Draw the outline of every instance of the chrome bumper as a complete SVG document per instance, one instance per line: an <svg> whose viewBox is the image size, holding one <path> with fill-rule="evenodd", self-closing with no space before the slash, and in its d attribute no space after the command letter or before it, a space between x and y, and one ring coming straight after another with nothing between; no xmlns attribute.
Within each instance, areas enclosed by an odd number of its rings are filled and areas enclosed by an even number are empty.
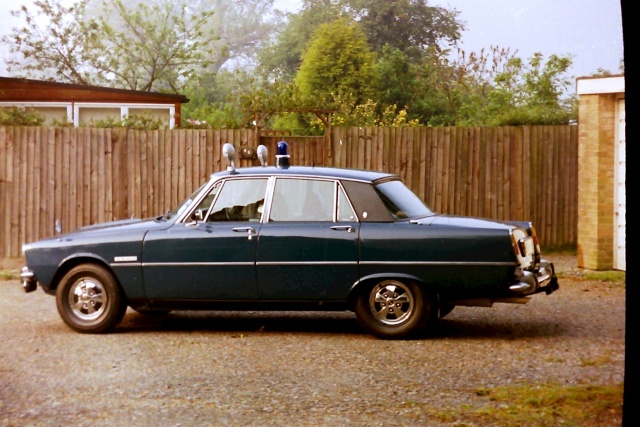
<svg viewBox="0 0 640 427"><path fill-rule="evenodd" d="M35 291L37 288L37 280L34 273L26 266L22 268L20 276L22 281L22 286L25 293L29 293Z"/></svg>
<svg viewBox="0 0 640 427"><path fill-rule="evenodd" d="M559 287L553 263L549 262L545 260L541 260L538 268L534 271L525 271L523 272L519 282L510 286L509 290L517 294L526 295L544 292L548 295L558 289Z"/></svg>

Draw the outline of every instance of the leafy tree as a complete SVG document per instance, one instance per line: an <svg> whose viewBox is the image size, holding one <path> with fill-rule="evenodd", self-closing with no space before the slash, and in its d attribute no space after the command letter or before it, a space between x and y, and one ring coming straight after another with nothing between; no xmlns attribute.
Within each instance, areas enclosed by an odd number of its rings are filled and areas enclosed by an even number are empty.
<svg viewBox="0 0 640 427"><path fill-rule="evenodd" d="M414 113L419 110L421 118L430 125L489 126L532 124L560 124L567 123L576 117L575 99L568 94L571 82L566 73L571 64L571 58L552 55L545 63L541 54L537 53L526 63L507 48L492 47L489 51L482 50L478 53L467 53L459 49L457 58L453 59L436 52L431 60L424 63L418 71L418 86L416 90L423 101L410 109Z"/></svg>
<svg viewBox="0 0 640 427"><path fill-rule="evenodd" d="M205 15L209 16L201 28L203 34L216 34L215 38L207 40L208 46L212 56L205 57L210 63L203 72L210 73L217 73L222 69L240 65L244 66L255 61L257 54L266 44L270 43L283 22L284 14L274 8L274 0L191 0L187 3L189 12L193 16ZM105 0L89 0L87 8L87 17L96 18L107 15L106 19L115 29L124 30L123 22L119 14L113 9L104 11L102 6ZM132 10L144 4L150 7L164 7L168 4L177 4L177 0L127 0L127 7Z"/></svg>
<svg viewBox="0 0 640 427"><path fill-rule="evenodd" d="M127 8L122 0L104 0L105 13L99 17L87 19L85 15L87 0L82 0L69 7L65 7L60 0L37 0L34 4L37 10L35 15L25 7L13 14L22 17L28 25L21 29L15 29L12 34L3 38L4 43L12 43L11 52L22 55L22 60L13 60L9 62L12 72L38 78L50 79L56 75L56 80L74 83L100 85L147 91L156 90L177 91L196 71L207 66L210 51L207 46L214 37L203 32L202 28L213 13L207 12L193 15L185 4L177 5L167 1L160 6L140 4L133 12ZM107 20L111 9L118 14L121 23L116 27ZM50 22L41 28L37 15L45 16Z"/></svg>
<svg viewBox="0 0 640 427"><path fill-rule="evenodd" d="M414 67L407 54L396 48L385 45L378 56L374 69L374 79L373 83L378 101L384 105L398 105L404 108L412 105L416 94L415 90L416 82Z"/></svg>
<svg viewBox="0 0 640 427"><path fill-rule="evenodd" d="M335 21L339 17L352 19L359 23L371 48L380 54L386 45L403 52L412 62L416 62L431 48L440 47L454 43L460 38L460 31L464 29L463 25L457 22L456 18L459 12L429 5L426 0L304 0L301 12L289 16L289 23L278 36L274 44L260 54L260 71L270 78L292 79L301 63L303 54L309 46L314 30L321 25Z"/></svg>
<svg viewBox="0 0 640 427"><path fill-rule="evenodd" d="M295 78L295 82L303 96L316 96L329 101L330 93L348 93L352 95L357 103L367 101L372 95L371 85L375 56L369 48L365 37L357 23L343 19L339 19L331 23L321 25L316 31L309 47L303 56L302 63Z"/></svg>
<svg viewBox="0 0 640 427"><path fill-rule="evenodd" d="M287 14L288 22L284 28L277 36L274 43L263 49L259 55L259 69L262 75L271 80L278 79L289 81L294 78L301 63L303 54L307 49L313 33L320 25L332 22L342 16L342 10L336 2L331 0L303 0L303 6L300 12L296 14Z"/></svg>
<svg viewBox="0 0 640 427"><path fill-rule="evenodd" d="M419 61L430 48L435 48L456 43L460 37L460 31L464 29L463 25L456 21L459 12L455 10L449 10L436 6L430 6L427 0L344 0L345 5L362 27L369 43L376 52L380 52L386 45L401 51L414 61Z"/></svg>
<svg viewBox="0 0 640 427"><path fill-rule="evenodd" d="M7 60L7 68L10 73L32 78L51 79L55 76L58 81L62 81L81 84L93 84L98 82L94 70L89 64L93 58L92 47L99 43L98 25L94 22L88 23L83 22L84 11L88 0L82 0L66 8L59 0L37 0L33 3L37 11L33 13L25 6L10 13L14 16L22 18L27 25L22 28L14 28L12 34L2 37L1 42L9 45L13 58ZM40 16L48 23L43 26L40 25Z"/></svg>

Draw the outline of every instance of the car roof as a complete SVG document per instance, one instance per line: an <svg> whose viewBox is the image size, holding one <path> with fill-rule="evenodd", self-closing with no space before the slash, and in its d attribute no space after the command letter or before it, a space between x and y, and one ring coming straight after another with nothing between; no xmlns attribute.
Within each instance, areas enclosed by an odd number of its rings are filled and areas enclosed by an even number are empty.
<svg viewBox="0 0 640 427"><path fill-rule="evenodd" d="M298 166L291 166L287 168L280 168L273 166L267 166L263 167L253 167L239 168L232 171L221 171L212 175L216 177L233 176L285 176L308 177L320 178L343 179L356 181L373 182L381 179L398 178L398 176L394 174L372 171L354 169L326 167Z"/></svg>

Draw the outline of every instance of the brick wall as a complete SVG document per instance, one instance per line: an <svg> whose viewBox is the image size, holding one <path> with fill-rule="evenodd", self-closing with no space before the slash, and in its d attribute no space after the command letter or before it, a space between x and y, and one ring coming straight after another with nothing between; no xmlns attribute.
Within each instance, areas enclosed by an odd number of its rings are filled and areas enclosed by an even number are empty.
<svg viewBox="0 0 640 427"><path fill-rule="evenodd" d="M597 270L613 269L614 243L615 133L618 93L580 95L579 101L578 206L578 254L577 259L579 267Z"/></svg>

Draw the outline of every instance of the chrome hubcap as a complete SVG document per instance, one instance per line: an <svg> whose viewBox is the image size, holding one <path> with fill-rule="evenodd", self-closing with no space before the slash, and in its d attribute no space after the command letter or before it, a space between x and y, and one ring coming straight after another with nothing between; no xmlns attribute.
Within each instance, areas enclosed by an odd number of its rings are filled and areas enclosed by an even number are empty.
<svg viewBox="0 0 640 427"><path fill-rule="evenodd" d="M107 300L106 294L101 283L90 278L84 278L77 281L71 288L69 295L69 304L71 309L75 315L83 320L93 320L97 318L104 312Z"/></svg>
<svg viewBox="0 0 640 427"><path fill-rule="evenodd" d="M415 302L412 294L407 286L400 282L391 280L378 284L372 291L370 295L370 308L375 318L382 323L389 325L396 325L405 322L411 315L414 309Z"/></svg>

